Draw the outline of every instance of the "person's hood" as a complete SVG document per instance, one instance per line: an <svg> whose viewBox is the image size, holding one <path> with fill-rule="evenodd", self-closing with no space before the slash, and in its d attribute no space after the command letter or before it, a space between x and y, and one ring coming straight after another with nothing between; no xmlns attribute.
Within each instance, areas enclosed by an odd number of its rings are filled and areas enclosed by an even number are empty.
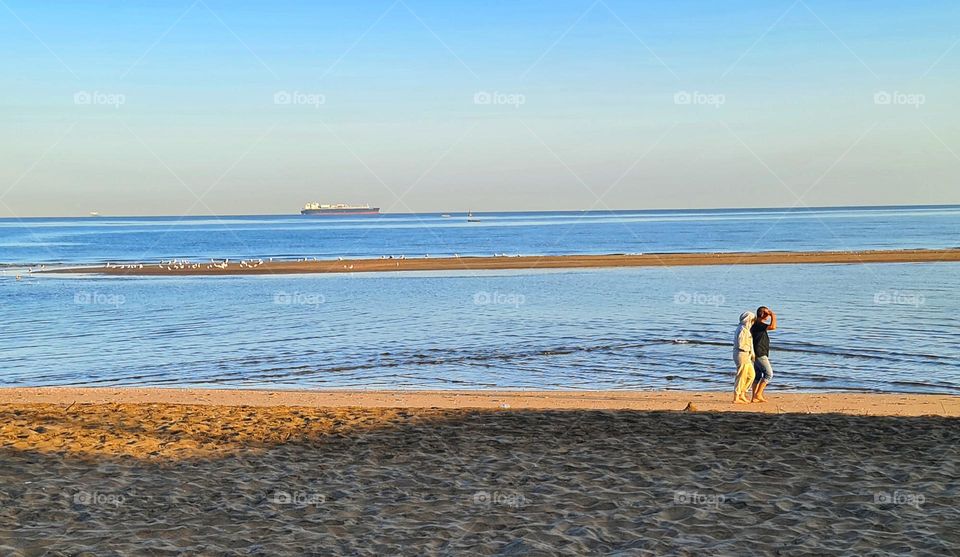
<svg viewBox="0 0 960 557"><path fill-rule="evenodd" d="M753 312L747 311L740 314L740 325L750 325L756 320L756 316Z"/></svg>

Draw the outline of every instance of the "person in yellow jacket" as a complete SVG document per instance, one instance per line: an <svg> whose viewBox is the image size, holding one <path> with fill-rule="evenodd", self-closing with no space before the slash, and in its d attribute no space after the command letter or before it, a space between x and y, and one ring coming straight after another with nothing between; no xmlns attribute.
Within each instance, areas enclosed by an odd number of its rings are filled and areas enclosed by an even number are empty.
<svg viewBox="0 0 960 557"><path fill-rule="evenodd" d="M733 359L737 369L735 378L734 395L733 403L750 403L747 395L751 390L755 377L754 361L755 356L753 339L751 333L751 328L757 318L754 313L747 311L740 314L740 321L734 337Z"/></svg>

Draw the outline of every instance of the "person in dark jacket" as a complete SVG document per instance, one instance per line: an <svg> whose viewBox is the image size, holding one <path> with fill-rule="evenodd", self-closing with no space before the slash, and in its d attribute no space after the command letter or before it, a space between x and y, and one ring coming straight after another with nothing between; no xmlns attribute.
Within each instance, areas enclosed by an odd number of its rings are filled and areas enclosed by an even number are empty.
<svg viewBox="0 0 960 557"><path fill-rule="evenodd" d="M766 306L760 306L757 311L757 317L750 330L753 341L755 357L755 369L756 373L753 385L753 393L752 402L757 403L767 402L763 395L765 389L773 377L773 369L769 359L769 340L768 331L777 330L777 318L775 313Z"/></svg>

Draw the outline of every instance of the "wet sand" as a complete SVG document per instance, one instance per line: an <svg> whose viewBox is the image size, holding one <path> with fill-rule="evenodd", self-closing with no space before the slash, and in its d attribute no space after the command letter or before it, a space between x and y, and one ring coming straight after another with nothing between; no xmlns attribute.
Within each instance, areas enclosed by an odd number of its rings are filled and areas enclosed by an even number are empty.
<svg viewBox="0 0 960 557"><path fill-rule="evenodd" d="M929 250L889 250L826 252L678 253L618 255L520 256L440 258L370 259L303 261L268 261L256 266L246 266L234 260L221 267L215 266L208 260L181 268L145 262L141 265L51 268L40 271L46 273L87 273L117 275L209 275L330 273L363 272L534 269L724 265L779 264L842 264L928 262L960 262L960 249L933 249Z"/></svg>
<svg viewBox="0 0 960 557"><path fill-rule="evenodd" d="M471 393L464 406L496 404L496 408L456 408L448 393L271 393L262 391L3 389L0 420L0 555L554 555L558 554L681 555L953 554L959 551L960 419L942 416L864 416L840 398L854 398L869 408L894 415L899 403L923 413L957 414L956 397L920 397L913 395L770 395L782 407L808 396L811 413L764 413L760 405L735 408L752 412L625 410L592 410L600 404L672 405L697 397L698 393ZM543 404L567 409L521 409L521 404ZM406 407L381 407L398 396ZM123 401L167 397L166 403ZM707 409L715 394L699 392ZM335 399L350 406L322 406Z"/></svg>

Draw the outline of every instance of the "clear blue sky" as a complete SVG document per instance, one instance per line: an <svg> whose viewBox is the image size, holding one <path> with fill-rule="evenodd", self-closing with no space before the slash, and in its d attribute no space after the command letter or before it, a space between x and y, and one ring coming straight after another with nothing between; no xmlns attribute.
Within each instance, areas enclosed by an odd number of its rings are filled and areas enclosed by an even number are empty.
<svg viewBox="0 0 960 557"><path fill-rule="evenodd" d="M306 200L371 203L392 211L675 208L960 202L956 177L960 168L960 5L955 2L628 2L624 1L478 2L405 0L396 2L48 1L0 0L0 216L103 214L226 214L295 212Z"/></svg>

